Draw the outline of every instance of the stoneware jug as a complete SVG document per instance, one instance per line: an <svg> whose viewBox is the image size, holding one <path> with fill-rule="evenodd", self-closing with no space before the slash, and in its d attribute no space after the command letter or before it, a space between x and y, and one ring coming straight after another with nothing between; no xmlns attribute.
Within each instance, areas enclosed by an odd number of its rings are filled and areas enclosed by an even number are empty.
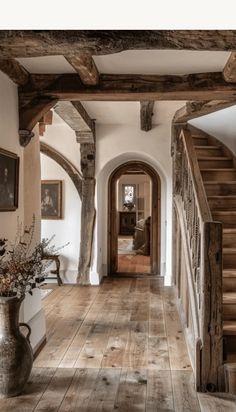
<svg viewBox="0 0 236 412"><path fill-rule="evenodd" d="M10 297L0 297L0 397L3 398L13 397L21 393L29 377L33 363L33 355L31 346L29 342L30 329L28 325L26 324L19 323L19 312L21 303L24 298ZM28 328L28 334L26 338L20 331L20 326L24 326Z"/></svg>

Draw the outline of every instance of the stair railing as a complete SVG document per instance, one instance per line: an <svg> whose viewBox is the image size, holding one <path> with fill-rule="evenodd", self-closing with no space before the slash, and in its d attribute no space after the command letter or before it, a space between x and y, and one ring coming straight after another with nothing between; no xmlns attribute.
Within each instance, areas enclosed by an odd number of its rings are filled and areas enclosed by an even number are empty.
<svg viewBox="0 0 236 412"><path fill-rule="evenodd" d="M174 255L173 270L175 274L179 300L179 306L182 320L185 325L185 334L195 376L196 386L198 391L219 390L223 363L222 336L222 223L213 221L209 207L193 141L191 134L188 130L181 130L180 134L174 138L172 149L173 159L173 194L174 216L173 245Z"/></svg>

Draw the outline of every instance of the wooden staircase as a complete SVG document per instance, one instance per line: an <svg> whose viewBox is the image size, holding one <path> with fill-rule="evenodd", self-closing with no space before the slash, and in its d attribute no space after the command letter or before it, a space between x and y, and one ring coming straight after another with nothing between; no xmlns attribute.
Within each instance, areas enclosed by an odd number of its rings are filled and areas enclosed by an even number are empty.
<svg viewBox="0 0 236 412"><path fill-rule="evenodd" d="M216 139L193 127L189 127L191 132L200 170L213 220L222 222L223 228L223 321L224 351L226 387L230 392L236 393L236 162L235 157L231 151L222 143Z"/></svg>

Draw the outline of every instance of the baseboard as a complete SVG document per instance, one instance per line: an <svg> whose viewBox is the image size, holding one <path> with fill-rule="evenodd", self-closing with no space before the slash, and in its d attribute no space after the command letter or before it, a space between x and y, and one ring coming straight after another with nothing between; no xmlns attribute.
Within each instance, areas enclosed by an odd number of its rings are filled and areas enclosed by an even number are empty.
<svg viewBox="0 0 236 412"><path fill-rule="evenodd" d="M46 345L47 341L46 335L43 336L43 337L38 343L35 347L33 351L33 359L35 360L36 358L39 354L45 345Z"/></svg>

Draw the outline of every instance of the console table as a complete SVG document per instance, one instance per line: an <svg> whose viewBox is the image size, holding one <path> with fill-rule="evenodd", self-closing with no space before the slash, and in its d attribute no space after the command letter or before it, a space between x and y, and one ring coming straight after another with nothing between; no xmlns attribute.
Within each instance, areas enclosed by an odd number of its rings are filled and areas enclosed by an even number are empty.
<svg viewBox="0 0 236 412"><path fill-rule="evenodd" d="M51 270L50 273L58 275L57 276L58 287L59 285L60 287L63 283L62 280L60 276L60 264L59 255L44 255L43 258L43 260L50 260L55 262L56 266L56 270Z"/></svg>
<svg viewBox="0 0 236 412"><path fill-rule="evenodd" d="M121 235L133 235L135 230L136 222L136 212L128 211L120 211L119 214L120 218L119 233Z"/></svg>

